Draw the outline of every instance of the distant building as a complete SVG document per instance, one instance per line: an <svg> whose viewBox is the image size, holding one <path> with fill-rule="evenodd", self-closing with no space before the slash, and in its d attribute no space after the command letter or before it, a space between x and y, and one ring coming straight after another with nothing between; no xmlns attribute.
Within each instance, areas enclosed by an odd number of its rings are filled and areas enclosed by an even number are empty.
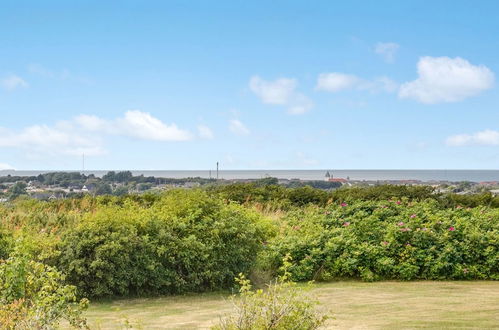
<svg viewBox="0 0 499 330"><path fill-rule="evenodd" d="M346 183L348 183L348 180L343 178L330 178L330 179L326 181L331 182L339 182L343 184Z"/></svg>
<svg viewBox="0 0 499 330"><path fill-rule="evenodd" d="M331 178L332 177L329 171L327 171L325 175L325 181L329 181Z"/></svg>
<svg viewBox="0 0 499 330"><path fill-rule="evenodd" d="M348 183L349 180L342 178L334 178L332 174L328 171L327 171L325 175L325 181L330 182L338 182L344 184Z"/></svg>

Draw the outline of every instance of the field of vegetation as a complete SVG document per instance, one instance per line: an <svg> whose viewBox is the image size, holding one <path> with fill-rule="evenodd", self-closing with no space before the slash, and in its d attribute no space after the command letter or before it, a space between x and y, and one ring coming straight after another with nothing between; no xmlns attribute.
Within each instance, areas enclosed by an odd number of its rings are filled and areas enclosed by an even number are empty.
<svg viewBox="0 0 499 330"><path fill-rule="evenodd" d="M13 327L24 319L28 327L44 322L55 324L62 318L77 326L84 326L82 312L90 300L115 299L237 290L234 279L244 273L256 287L263 287L273 279L280 276L291 282L328 282L348 279L366 282L424 280L499 280L499 208L496 200L488 194L465 196L435 194L429 187L385 186L327 191L307 187L289 188L262 183L216 186L189 190L179 189L156 194L86 197L45 202L21 198L0 206L0 313L0 321ZM419 295L413 288L421 286L421 295L434 284L414 282L407 285L415 296ZM91 307L89 315L94 315L106 305L101 303ZM333 314L349 306L332 304ZM354 287L362 284L340 284L340 288ZM371 288L388 288L381 282ZM471 288L456 281L455 287ZM335 292L335 285L322 287Z"/></svg>

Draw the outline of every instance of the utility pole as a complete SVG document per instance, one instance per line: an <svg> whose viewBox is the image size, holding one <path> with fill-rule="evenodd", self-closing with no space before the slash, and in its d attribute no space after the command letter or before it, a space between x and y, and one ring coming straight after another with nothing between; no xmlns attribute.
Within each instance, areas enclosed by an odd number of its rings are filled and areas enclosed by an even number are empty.
<svg viewBox="0 0 499 330"><path fill-rule="evenodd" d="M218 181L219 178L219 162L217 162L216 165L216 177Z"/></svg>

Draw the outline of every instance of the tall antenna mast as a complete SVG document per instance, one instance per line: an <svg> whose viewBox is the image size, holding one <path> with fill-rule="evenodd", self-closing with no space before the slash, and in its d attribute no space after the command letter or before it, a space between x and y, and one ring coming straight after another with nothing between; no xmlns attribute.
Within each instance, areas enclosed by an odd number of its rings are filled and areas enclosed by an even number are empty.
<svg viewBox="0 0 499 330"><path fill-rule="evenodd" d="M219 162L217 162L216 165L216 177L218 181L219 178Z"/></svg>

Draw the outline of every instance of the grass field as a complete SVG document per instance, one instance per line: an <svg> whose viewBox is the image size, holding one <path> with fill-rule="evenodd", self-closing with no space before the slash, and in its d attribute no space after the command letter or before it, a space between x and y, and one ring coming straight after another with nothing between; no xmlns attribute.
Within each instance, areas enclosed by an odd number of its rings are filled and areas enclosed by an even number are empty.
<svg viewBox="0 0 499 330"><path fill-rule="evenodd" d="M369 283L345 281L314 285L313 293L321 302L323 307L331 310L334 319L327 326L331 329L418 329L423 328L446 329L499 329L499 282L472 281L468 282L384 282ZM93 303L87 313L88 320L92 329L123 329L132 327L138 329L205 329L216 323L223 313L230 311L231 307L226 295L218 294L200 294L200 295L121 300Z"/></svg>

